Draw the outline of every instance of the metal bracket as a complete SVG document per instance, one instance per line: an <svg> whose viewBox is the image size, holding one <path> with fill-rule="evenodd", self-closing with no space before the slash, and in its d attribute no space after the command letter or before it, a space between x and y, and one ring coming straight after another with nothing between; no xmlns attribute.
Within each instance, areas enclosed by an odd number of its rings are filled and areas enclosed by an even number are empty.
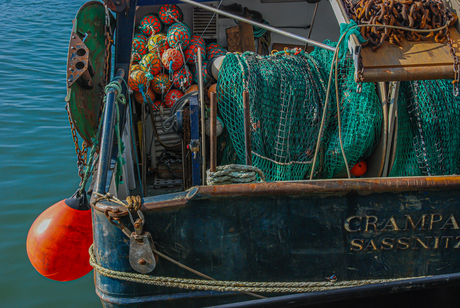
<svg viewBox="0 0 460 308"><path fill-rule="evenodd" d="M114 12L119 13L123 12L128 6L129 8L129 1L127 0L104 0L104 2L107 6L108 8Z"/></svg>
<svg viewBox="0 0 460 308"><path fill-rule="evenodd" d="M67 87L70 88L78 79L82 78L82 85L86 88L91 89L94 85L92 81L92 77L94 74L89 58L89 49L75 32L71 32L71 36L69 50L67 68Z"/></svg>

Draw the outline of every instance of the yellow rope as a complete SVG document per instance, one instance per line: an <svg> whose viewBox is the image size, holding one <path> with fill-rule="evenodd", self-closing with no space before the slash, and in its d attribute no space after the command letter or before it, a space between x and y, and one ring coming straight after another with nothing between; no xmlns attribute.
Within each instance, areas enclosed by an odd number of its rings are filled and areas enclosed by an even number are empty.
<svg viewBox="0 0 460 308"><path fill-rule="evenodd" d="M405 280L409 278L387 279L376 279L334 282L254 282L232 281L207 280L154 276L111 270L98 265L93 250L93 245L89 248L90 260L90 265L101 274L108 277L138 283L167 287L172 287L185 289L202 290L208 290L226 292L250 292L273 293L298 293L313 292L372 284Z"/></svg>

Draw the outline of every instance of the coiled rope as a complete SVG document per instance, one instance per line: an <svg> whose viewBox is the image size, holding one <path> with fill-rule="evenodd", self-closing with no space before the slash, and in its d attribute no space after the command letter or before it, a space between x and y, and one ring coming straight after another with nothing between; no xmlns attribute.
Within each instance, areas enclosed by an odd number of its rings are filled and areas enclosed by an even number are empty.
<svg viewBox="0 0 460 308"><path fill-rule="evenodd" d="M264 173L258 168L253 166L241 165L234 164L230 165L218 166L216 172L211 172L209 168L206 173L207 175L206 181L208 185L222 185L229 184L252 183L257 182L258 180L257 176L259 176L263 182L265 179Z"/></svg>
<svg viewBox="0 0 460 308"><path fill-rule="evenodd" d="M234 281L210 280L179 278L156 276L117 271L105 268L98 264L95 257L93 249L94 249L92 244L89 250L90 258L90 265L101 274L107 277L117 279L138 283L167 287L171 287L196 290L206 290L226 292L251 292L274 293L299 293L323 291L327 290L381 283L385 283L410 279L408 278L386 279L377 279L359 280L334 282L330 281L324 282L256 282Z"/></svg>

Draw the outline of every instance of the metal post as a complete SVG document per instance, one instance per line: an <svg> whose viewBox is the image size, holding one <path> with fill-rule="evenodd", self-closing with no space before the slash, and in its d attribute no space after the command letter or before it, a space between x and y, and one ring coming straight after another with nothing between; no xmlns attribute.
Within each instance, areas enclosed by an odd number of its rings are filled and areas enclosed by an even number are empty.
<svg viewBox="0 0 460 308"><path fill-rule="evenodd" d="M306 38L310 39L311 35L315 20L317 12L319 6L319 2L317 2L315 6L315 9L312 18L311 24L309 30L308 37ZM304 49L307 53L308 43L306 43Z"/></svg>
<svg viewBox="0 0 460 308"><path fill-rule="evenodd" d="M217 162L217 137L216 132L217 110L216 93L211 91L210 96L210 171L212 172L216 172Z"/></svg>
<svg viewBox="0 0 460 308"><path fill-rule="evenodd" d="M203 81L202 66L202 58L201 49L199 46L197 51L198 57L198 61L199 93L199 98L201 110L201 144L202 166L202 185L206 185L206 150L205 127L205 114L204 91Z"/></svg>
<svg viewBox="0 0 460 308"><path fill-rule="evenodd" d="M190 0L180 0L180 1L218 14L244 22L248 23L252 25L275 33L288 37L304 42L318 47L329 50L334 52L335 48L306 38L274 27L261 23L253 21L249 19L223 11L223 10L218 9Z"/></svg>
<svg viewBox="0 0 460 308"><path fill-rule="evenodd" d="M105 112L102 117L103 124L101 128L100 145L98 167L98 171L96 181L96 192L102 194L106 193L107 176L111 161L114 135L115 130L114 130L116 118L116 108L115 106L118 93L115 88L112 88L107 92ZM123 69L117 71L116 77L123 78L125 73Z"/></svg>
<svg viewBox="0 0 460 308"><path fill-rule="evenodd" d="M142 113L141 111L142 123L142 139L141 148L142 170L142 177L141 177L143 192L143 193L145 197L147 190L146 192L147 187L146 183L147 175L147 151L146 144L147 146L146 137L146 118L147 114L145 109L146 109L147 104L143 104L141 105Z"/></svg>
<svg viewBox="0 0 460 308"><path fill-rule="evenodd" d="M199 105L197 95L190 96L190 133L191 137L190 146L189 146L192 153L192 185L196 186L201 184L200 159L200 144L199 137L200 139L199 128Z"/></svg>

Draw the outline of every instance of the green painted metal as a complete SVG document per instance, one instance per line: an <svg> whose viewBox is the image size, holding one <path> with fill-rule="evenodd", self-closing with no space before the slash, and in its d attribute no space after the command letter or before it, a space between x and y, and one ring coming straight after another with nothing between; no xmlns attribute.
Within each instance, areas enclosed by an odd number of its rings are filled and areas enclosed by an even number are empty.
<svg viewBox="0 0 460 308"><path fill-rule="evenodd" d="M78 81L73 83L70 88L67 88L67 95L65 100L69 103L69 109L75 126L79 134L88 144L92 145L91 139L96 135L101 109L104 88L104 67L105 37L104 33L105 27L105 9L102 2L90 1L82 6L77 13L73 23L72 33L76 33L84 42L89 51L89 57L94 73L92 80L94 85L92 89L87 89ZM70 56L71 52L69 52L68 63L70 60ZM71 47L69 44L69 51Z"/></svg>

